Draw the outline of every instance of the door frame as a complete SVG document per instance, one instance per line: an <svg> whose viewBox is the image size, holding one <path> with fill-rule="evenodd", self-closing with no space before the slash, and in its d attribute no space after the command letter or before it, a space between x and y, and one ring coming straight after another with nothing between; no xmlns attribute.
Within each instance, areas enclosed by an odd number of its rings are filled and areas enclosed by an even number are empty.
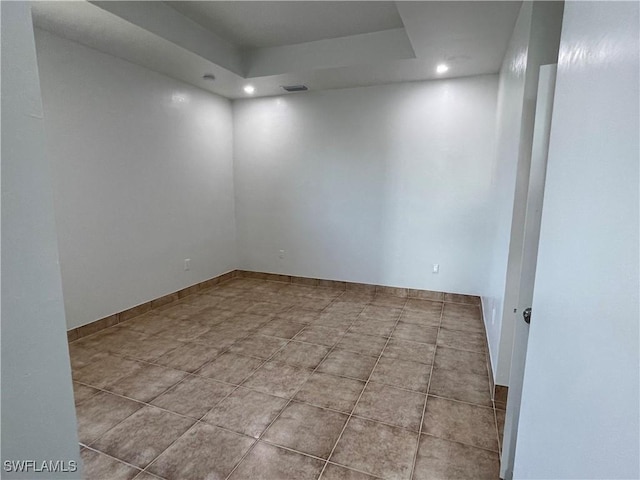
<svg viewBox="0 0 640 480"><path fill-rule="evenodd" d="M520 409L529 327L522 317L523 312L532 305L544 191L556 78L557 64L540 65L534 125L523 237L516 320L513 339L507 403L501 455L500 477L506 480L512 480L517 438L517 431Z"/></svg>

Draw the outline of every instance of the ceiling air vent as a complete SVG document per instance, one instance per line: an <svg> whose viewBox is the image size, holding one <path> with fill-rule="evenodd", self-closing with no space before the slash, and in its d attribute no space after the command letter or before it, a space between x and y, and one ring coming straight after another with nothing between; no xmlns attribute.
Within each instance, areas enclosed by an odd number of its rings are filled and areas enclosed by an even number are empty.
<svg viewBox="0 0 640 480"><path fill-rule="evenodd" d="M283 89L288 92L296 92L307 91L308 87L304 85L290 85L286 86L282 86Z"/></svg>

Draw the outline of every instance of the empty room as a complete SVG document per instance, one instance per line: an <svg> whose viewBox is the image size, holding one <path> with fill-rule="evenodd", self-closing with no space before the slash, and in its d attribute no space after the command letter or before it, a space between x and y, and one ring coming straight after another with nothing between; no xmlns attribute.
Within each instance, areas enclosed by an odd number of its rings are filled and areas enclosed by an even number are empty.
<svg viewBox="0 0 640 480"><path fill-rule="evenodd" d="M1 2L2 213L1 448L3 479L172 480L325 480L640 479L639 2L557 1L82 1Z"/></svg>

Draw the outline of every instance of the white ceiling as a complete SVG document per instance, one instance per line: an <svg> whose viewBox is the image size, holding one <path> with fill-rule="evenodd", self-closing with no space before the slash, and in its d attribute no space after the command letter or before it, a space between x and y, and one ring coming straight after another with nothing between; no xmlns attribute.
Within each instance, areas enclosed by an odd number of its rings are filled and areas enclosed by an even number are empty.
<svg viewBox="0 0 640 480"><path fill-rule="evenodd" d="M270 47L301 43L397 28L402 28L403 24L394 2L375 1L371 2L353 1L172 1L167 3L184 15L240 47L251 48Z"/></svg>
<svg viewBox="0 0 640 480"><path fill-rule="evenodd" d="M316 1L262 2L50 1L32 3L32 9L35 25L54 34L70 39L229 98L244 98L243 86L250 83L256 87L255 97L283 94L282 85L305 83L311 90L316 90L498 73L522 2L493 1L393 2L359 1L332 2ZM446 62L451 69L444 75L435 74L435 65ZM203 80L202 75L212 72L217 78L212 82Z"/></svg>

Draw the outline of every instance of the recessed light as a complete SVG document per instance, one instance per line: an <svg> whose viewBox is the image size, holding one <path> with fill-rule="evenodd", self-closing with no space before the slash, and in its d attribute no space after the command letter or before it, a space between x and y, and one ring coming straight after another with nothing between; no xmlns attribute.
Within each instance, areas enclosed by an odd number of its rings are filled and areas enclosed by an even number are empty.
<svg viewBox="0 0 640 480"><path fill-rule="evenodd" d="M449 69L449 67L445 64L438 64L436 68L436 72L440 74L447 72Z"/></svg>
<svg viewBox="0 0 640 480"><path fill-rule="evenodd" d="M248 94L253 94L255 91L255 87L251 85L246 85L244 88L244 92Z"/></svg>

